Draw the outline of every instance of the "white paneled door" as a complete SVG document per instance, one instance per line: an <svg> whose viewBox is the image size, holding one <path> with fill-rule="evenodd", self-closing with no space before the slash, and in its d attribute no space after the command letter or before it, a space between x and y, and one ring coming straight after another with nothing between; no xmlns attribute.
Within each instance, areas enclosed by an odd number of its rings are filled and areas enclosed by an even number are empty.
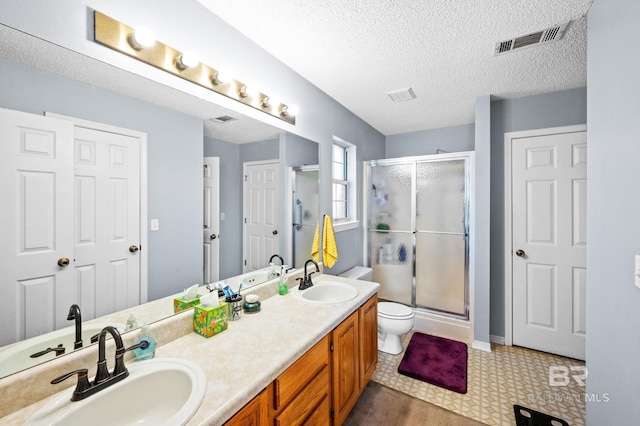
<svg viewBox="0 0 640 426"><path fill-rule="evenodd" d="M70 325L66 318L70 305L76 303L80 305L84 320L140 304L140 141L136 138L73 126L71 121L0 109L0 197L3 201L0 224L2 239L0 246L0 293L5 306L0 312L0 344L10 343Z"/></svg>
<svg viewBox="0 0 640 426"><path fill-rule="evenodd" d="M0 345L5 345L29 337L51 331L65 324L68 309L73 295L73 223L72 219L73 185L73 125L68 122L20 112L0 109L0 199L2 203L0 222L0 292L4 305L0 312Z"/></svg>
<svg viewBox="0 0 640 426"><path fill-rule="evenodd" d="M203 236L204 270L204 283L211 283L219 280L219 255L220 239L219 228L220 224L219 209L219 175L220 161L219 157L205 157L203 169L204 183L204 225Z"/></svg>
<svg viewBox="0 0 640 426"><path fill-rule="evenodd" d="M585 359L586 319L586 188L587 144L586 131L569 132L512 139L512 249L513 344L578 359Z"/></svg>
<svg viewBox="0 0 640 426"><path fill-rule="evenodd" d="M74 156L75 193L74 202L74 242L75 298L81 307L84 318L93 318L138 305L140 301L140 185L140 142L139 138L99 130L75 127Z"/></svg>
<svg viewBox="0 0 640 426"><path fill-rule="evenodd" d="M279 162L252 162L244 164L244 182L243 186L244 208L244 240L243 249L244 255L243 272L251 271L265 267L273 254L277 254L279 249L278 211L279 193Z"/></svg>

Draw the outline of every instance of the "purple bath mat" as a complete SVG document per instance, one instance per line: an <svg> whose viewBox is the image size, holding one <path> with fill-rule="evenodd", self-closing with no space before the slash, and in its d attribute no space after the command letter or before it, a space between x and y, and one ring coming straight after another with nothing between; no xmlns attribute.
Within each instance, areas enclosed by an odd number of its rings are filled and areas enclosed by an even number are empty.
<svg viewBox="0 0 640 426"><path fill-rule="evenodd" d="M398 369L398 373L463 394L467 393L467 347L464 343L419 332L415 332L410 341Z"/></svg>

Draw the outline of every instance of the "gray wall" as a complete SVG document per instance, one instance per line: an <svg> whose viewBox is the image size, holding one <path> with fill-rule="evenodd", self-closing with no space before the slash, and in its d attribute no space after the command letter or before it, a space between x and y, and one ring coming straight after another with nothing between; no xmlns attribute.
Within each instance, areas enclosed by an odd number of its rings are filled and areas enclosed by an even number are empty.
<svg viewBox="0 0 640 426"><path fill-rule="evenodd" d="M242 270L242 167L240 159L240 145L212 138L204 137L204 156L215 156L220 157L220 212L225 214L225 219L220 221L219 277L222 279L241 274Z"/></svg>
<svg viewBox="0 0 640 426"><path fill-rule="evenodd" d="M504 247L504 133L509 132L554 127L586 123L586 101L587 91L586 87L510 100L495 100L491 102L491 239L491 326L490 335L505 336L504 320L505 316L504 285L504 270L505 266Z"/></svg>
<svg viewBox="0 0 640 426"><path fill-rule="evenodd" d="M269 160L279 160L279 139L270 139L272 140L260 141L251 143L239 144L240 163L241 169L242 171L242 163L247 162Z"/></svg>
<svg viewBox="0 0 640 426"><path fill-rule="evenodd" d="M148 295L151 300L181 291L186 287L202 280L202 151L203 129L202 120L164 108L42 71L0 59L0 107L38 114L47 111L144 132L148 134L148 218L160 219L160 231L148 233L148 256L149 288Z"/></svg>
<svg viewBox="0 0 640 426"><path fill-rule="evenodd" d="M587 402L587 424L591 426L637 424L640 417L639 391L640 365L636 358L640 351L640 332L636 322L640 303L640 290L634 286L634 254L640 254L640 199L638 195L640 183L638 120L640 113L640 60L637 47L637 28L640 17L640 3L636 0L621 0L612 3L596 0L588 14L588 110L588 148L587 237L588 241L587 262L588 277L587 306L587 365L589 372L587 383L587 394L591 398L608 396L608 403Z"/></svg>
<svg viewBox="0 0 640 426"><path fill-rule="evenodd" d="M438 149L450 152L473 151L475 146L474 123L462 125L428 130L387 136L385 140L385 158L394 158L407 156L430 155L435 154Z"/></svg>

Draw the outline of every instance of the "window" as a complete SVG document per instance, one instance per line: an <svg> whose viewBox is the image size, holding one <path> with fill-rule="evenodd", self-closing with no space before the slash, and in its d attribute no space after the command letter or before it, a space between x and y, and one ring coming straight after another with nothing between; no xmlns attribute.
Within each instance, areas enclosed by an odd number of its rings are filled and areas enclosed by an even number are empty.
<svg viewBox="0 0 640 426"><path fill-rule="evenodd" d="M332 216L338 230L351 228L350 224L357 226L357 222L356 195L355 191L356 183L356 162L356 146L351 144L336 137L334 139L332 157L332 179L333 185Z"/></svg>
<svg viewBox="0 0 640 426"><path fill-rule="evenodd" d="M333 144L333 169L332 173L333 185L333 217L334 221L342 221L347 219L347 212L348 204L347 195L349 186L347 169L348 155L346 147L336 143Z"/></svg>

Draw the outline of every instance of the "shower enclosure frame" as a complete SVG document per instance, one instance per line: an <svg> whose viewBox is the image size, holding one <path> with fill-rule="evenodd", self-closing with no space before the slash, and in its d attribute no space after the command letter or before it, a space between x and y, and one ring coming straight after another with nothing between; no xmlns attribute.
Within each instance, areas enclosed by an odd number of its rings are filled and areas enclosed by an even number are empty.
<svg viewBox="0 0 640 426"><path fill-rule="evenodd" d="M371 232L381 232L372 225L371 210L372 184L372 167L379 166L391 166L406 165L411 167L411 208L410 220L411 231L392 231L396 234L411 234L411 245L410 249L412 256L411 272L412 276L411 289L411 302L409 306L416 310L442 317L447 317L455 321L460 320L464 322L471 321L473 313L472 304L473 293L472 272L473 223L474 217L473 202L474 187L473 182L475 153L470 151L452 153L403 157L388 159L363 161L363 215L365 222L363 229L363 263L373 267L373 256L371 248ZM465 188L463 213L464 217L463 228L464 232L464 314L449 312L417 304L416 299L417 292L416 271L416 255L417 235L422 232L416 229L416 220L417 200L417 175L418 163L453 161L459 161L464 160L464 182ZM462 235L463 233L433 232L435 234L441 234Z"/></svg>

